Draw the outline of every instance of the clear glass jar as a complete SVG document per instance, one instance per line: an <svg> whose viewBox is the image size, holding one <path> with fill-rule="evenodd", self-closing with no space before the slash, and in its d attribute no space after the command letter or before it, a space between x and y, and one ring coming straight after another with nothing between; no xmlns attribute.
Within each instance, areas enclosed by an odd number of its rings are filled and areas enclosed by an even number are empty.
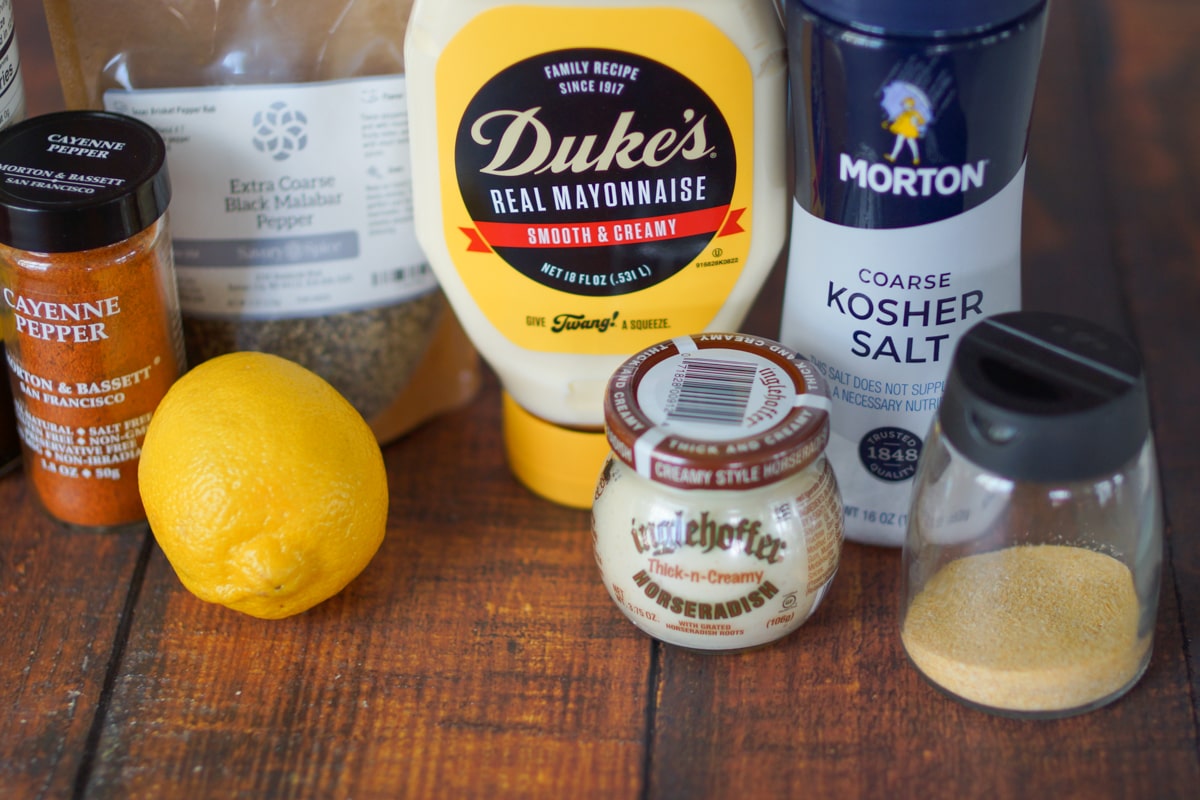
<svg viewBox="0 0 1200 800"><path fill-rule="evenodd" d="M1143 371L1137 351L1121 338L1091 323L1055 314L1016 312L987 319L969 331L955 352L941 406L919 468L904 552L901 638L911 663L939 689L970 706L1013 717L1052 718L1085 712L1112 702L1138 682L1150 659L1161 572L1162 513Z"/></svg>
<svg viewBox="0 0 1200 800"><path fill-rule="evenodd" d="M605 585L617 606L642 631L664 642L700 651L728 651L759 647L786 636L808 620L823 599L837 571L843 538L842 505L834 473L823 453L829 434L829 392L815 367L778 343L745 334L711 334L680 337L653 346L627 360L610 378L605 400L606 431L612 450L603 468L593 503L593 549Z"/></svg>

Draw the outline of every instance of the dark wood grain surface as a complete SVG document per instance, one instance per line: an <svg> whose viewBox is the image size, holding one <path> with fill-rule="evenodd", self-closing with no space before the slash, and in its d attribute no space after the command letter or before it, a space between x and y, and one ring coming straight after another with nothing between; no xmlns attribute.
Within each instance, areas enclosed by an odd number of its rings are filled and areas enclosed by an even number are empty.
<svg viewBox="0 0 1200 800"><path fill-rule="evenodd" d="M37 509L21 472L0 479L0 796L17 798L508 797L532 798L961 797L1195 798L1200 790L1200 536L1200 425L1200 5L1189 0L1053 0L1031 140L1023 235L1025 304L1087 316L1132 334L1147 358L1167 521L1167 550L1153 661L1143 680L1119 702L1091 714L1055 722L1020 722L977 713L940 696L906 664L897 638L898 551L849 545L829 599L805 628L775 646L744 654L706 657L655 643L630 626L606 597L589 551L589 515L537 501L508 475L499 435L498 388L490 374L478 399L384 449L391 487L389 534L374 562L344 593L299 617L267 623L198 601L184 590L148 533L112 536L62 532ZM30 113L53 111L63 105L39 2L15 0ZM776 269L745 327L776 336L783 274Z"/></svg>

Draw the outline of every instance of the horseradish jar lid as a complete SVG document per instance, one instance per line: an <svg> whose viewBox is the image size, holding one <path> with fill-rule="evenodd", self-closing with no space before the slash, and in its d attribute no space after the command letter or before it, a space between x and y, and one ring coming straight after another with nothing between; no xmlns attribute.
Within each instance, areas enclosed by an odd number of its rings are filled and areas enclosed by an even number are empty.
<svg viewBox="0 0 1200 800"><path fill-rule="evenodd" d="M616 456L649 480L682 489L744 490L771 483L803 470L824 451L829 435L829 392L815 366L781 344L761 337L737 333L707 333L674 338L647 348L624 362L609 379L605 400L605 421L609 444Z"/></svg>

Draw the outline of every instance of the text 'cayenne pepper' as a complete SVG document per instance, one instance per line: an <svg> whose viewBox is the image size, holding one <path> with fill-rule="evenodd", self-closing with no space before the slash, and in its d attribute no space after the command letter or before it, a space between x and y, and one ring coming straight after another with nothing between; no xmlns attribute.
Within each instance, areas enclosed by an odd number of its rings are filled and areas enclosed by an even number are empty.
<svg viewBox="0 0 1200 800"><path fill-rule="evenodd" d="M0 134L0 322L26 471L43 506L56 518L71 525L109 529L140 523L145 517L138 490L137 466L145 431L155 407L184 369L181 323L166 210L171 196L163 141L153 129L129 117L104 112L70 111L33 118Z"/></svg>

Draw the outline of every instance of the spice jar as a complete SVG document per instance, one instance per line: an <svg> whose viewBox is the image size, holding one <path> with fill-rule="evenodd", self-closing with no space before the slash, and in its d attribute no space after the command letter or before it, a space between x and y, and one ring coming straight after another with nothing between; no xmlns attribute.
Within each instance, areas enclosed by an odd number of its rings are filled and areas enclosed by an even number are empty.
<svg viewBox="0 0 1200 800"><path fill-rule="evenodd" d="M103 112L62 112L29 119L0 134L0 322L26 471L44 508L65 524L114 530L145 520L137 485L137 460L151 413L183 368L183 341L166 213L170 192L163 141L152 128L131 118Z"/></svg>
<svg viewBox="0 0 1200 800"><path fill-rule="evenodd" d="M989 318L968 331L955 351L943 399L919 467L905 545L901 637L911 663L935 686L968 705L1012 717L1053 718L1094 710L1120 697L1140 678L1150 659L1162 561L1162 516L1143 369L1135 348L1122 338L1089 322L1051 313L1015 312Z"/></svg>
<svg viewBox="0 0 1200 800"><path fill-rule="evenodd" d="M842 505L834 473L823 453L829 434L829 396L823 379L812 365L778 343L749 335L709 333L660 342L627 359L609 379L604 406L607 437L612 450L604 465L593 502L593 545L603 581L616 605L641 630L662 641L700 651L739 650L766 644L788 635L808 619L822 600L837 570L843 537Z"/></svg>

